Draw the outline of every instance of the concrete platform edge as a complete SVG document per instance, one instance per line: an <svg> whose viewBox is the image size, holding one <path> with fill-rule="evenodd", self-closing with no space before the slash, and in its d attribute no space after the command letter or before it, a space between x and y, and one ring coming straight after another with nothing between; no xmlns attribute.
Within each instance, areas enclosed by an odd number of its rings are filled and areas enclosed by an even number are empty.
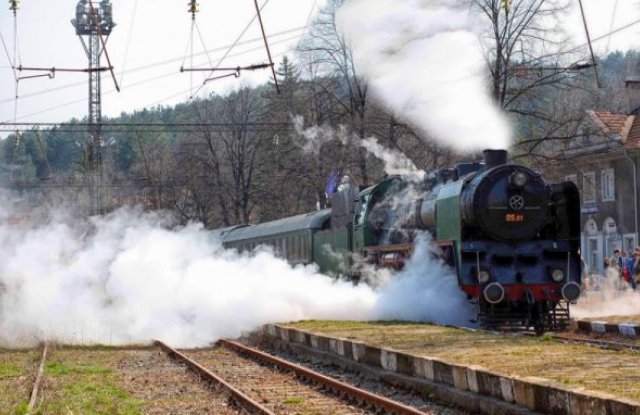
<svg viewBox="0 0 640 415"><path fill-rule="evenodd" d="M336 361L341 365L374 374L379 378L416 390L425 396L434 397L439 401L457 406L467 411L491 414L521 414L534 412L572 415L583 414L640 415L640 402L592 391L565 388L547 379L528 377L505 376L480 366L468 366L451 363L436 357L414 355L400 351L371 346L361 342L327 336L278 325L269 324L263 327L262 334L273 344L282 348L288 348L292 351L318 355Z"/></svg>

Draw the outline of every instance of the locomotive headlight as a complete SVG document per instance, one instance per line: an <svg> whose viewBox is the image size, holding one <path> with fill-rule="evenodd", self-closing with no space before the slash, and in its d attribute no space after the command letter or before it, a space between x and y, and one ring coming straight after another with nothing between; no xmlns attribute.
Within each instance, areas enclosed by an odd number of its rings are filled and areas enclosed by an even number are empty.
<svg viewBox="0 0 640 415"><path fill-rule="evenodd" d="M486 284L490 279L490 275L488 271L482 270L478 273L478 280L480 284Z"/></svg>
<svg viewBox="0 0 640 415"><path fill-rule="evenodd" d="M561 282L563 280L564 276L564 274L562 270L560 269L554 269L551 274L553 281L557 282Z"/></svg>
<svg viewBox="0 0 640 415"><path fill-rule="evenodd" d="M527 184L528 178L526 174L522 172L517 172L511 175L511 183L516 186L519 187L523 187Z"/></svg>

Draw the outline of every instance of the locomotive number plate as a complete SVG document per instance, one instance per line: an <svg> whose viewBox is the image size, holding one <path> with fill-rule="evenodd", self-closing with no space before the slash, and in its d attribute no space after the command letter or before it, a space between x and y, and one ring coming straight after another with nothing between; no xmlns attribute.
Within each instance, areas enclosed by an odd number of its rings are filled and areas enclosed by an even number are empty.
<svg viewBox="0 0 640 415"><path fill-rule="evenodd" d="M524 214L518 213L508 213L506 214L505 215L505 221L508 223L522 223L526 220Z"/></svg>

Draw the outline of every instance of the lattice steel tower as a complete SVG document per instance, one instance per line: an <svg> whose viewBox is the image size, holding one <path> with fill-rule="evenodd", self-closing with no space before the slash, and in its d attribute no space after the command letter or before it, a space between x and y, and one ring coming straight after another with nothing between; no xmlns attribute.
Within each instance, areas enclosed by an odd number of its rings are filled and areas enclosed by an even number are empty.
<svg viewBox="0 0 640 415"><path fill-rule="evenodd" d="M100 63L101 56L105 48L105 42L103 36L109 36L115 24L112 15L112 6L110 0L103 0L94 4L91 0L79 0L76 9L76 18L71 21L87 55L89 64L87 71L89 80L88 125L87 151L88 163L91 179L91 190L92 210L94 214L102 214L103 185L103 164L102 149L104 142L101 133L101 72L111 68L101 68Z"/></svg>

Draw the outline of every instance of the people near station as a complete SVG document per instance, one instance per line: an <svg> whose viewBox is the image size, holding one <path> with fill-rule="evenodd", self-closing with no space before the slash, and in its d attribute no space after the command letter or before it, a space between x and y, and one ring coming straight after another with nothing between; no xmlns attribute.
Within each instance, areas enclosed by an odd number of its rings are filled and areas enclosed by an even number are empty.
<svg viewBox="0 0 640 415"><path fill-rule="evenodd" d="M622 268L622 261L621 250L618 248L614 248L612 257L610 259L610 265L618 269Z"/></svg>
<svg viewBox="0 0 640 415"><path fill-rule="evenodd" d="M577 252L580 259L581 265L581 277L583 288L584 290L588 290L592 287L590 283L591 279L589 267L587 263L581 254L581 252L579 248Z"/></svg>
<svg viewBox="0 0 640 415"><path fill-rule="evenodd" d="M603 266L604 274L605 278L607 276L609 272L610 262L610 258L606 256L605 256L603 260Z"/></svg>
<svg viewBox="0 0 640 415"><path fill-rule="evenodd" d="M621 281L624 283L623 286L626 286L626 284L629 284L629 272L627 267L628 259L627 251L626 250L622 250L619 262L620 264Z"/></svg>
<svg viewBox="0 0 640 415"><path fill-rule="evenodd" d="M351 178L349 174L347 173L346 175L345 173L341 179L340 185L338 187L338 191L341 191L347 189L351 187Z"/></svg>
<svg viewBox="0 0 640 415"><path fill-rule="evenodd" d="M632 288L635 290L640 279L640 246L635 248L633 256L630 257L627 262L627 271L629 275L629 282Z"/></svg>
<svg viewBox="0 0 640 415"><path fill-rule="evenodd" d="M611 282L619 289L623 287L622 280L622 270L624 267L621 260L621 253L620 249L616 247L613 251L613 255L609 259L609 268L606 272L609 274L607 276L613 280Z"/></svg>

